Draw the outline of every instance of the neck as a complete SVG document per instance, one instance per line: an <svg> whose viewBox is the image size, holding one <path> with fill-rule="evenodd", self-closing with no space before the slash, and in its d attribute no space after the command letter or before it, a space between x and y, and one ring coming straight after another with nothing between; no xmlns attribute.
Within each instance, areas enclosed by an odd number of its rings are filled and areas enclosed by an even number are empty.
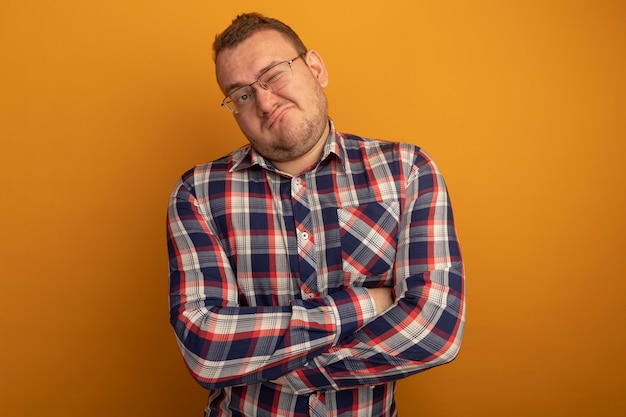
<svg viewBox="0 0 626 417"><path fill-rule="evenodd" d="M278 162L276 161L272 161L273 165L278 169L293 176L297 176L309 168L316 163L317 163L322 154L329 132L329 127L328 124L322 135L311 149L306 153L300 157L289 161Z"/></svg>

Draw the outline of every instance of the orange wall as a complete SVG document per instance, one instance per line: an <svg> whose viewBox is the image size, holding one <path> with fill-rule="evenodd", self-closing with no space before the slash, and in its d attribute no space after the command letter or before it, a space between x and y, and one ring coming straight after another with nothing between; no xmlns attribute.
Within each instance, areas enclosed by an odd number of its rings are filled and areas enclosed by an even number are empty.
<svg viewBox="0 0 626 417"><path fill-rule="evenodd" d="M332 78L328 91L332 115L340 129L372 137L408 141L426 148L440 164L451 191L468 272L468 318L465 341L457 362L402 381L398 398L402 417L419 416L612 416L625 415L626 329L622 297L626 289L623 257L626 207L623 157L626 150L626 9L622 1L398 1L376 2L322 0L305 6L300 2L120 1L20 1L0 3L0 120L2 192L0 394L0 413L7 416L185 416L201 414L206 394L188 377L168 323L164 220L167 197L177 177L191 165L218 157L244 141L230 115L218 106L221 97L214 81L210 48L213 37L238 12L256 10L287 20L325 59Z"/></svg>

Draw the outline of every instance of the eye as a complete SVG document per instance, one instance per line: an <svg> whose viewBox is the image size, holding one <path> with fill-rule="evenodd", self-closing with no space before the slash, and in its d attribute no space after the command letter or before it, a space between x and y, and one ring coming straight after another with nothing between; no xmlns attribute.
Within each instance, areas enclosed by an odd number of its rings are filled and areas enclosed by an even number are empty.
<svg viewBox="0 0 626 417"><path fill-rule="evenodd" d="M248 101L252 99L252 94L251 90L249 86L244 86L232 92L229 96L232 101L238 105L244 104Z"/></svg>
<svg viewBox="0 0 626 417"><path fill-rule="evenodd" d="M279 69L266 75L265 79L263 80L264 84L272 84L277 82L281 80L281 78L285 75L285 71Z"/></svg>
<svg viewBox="0 0 626 417"><path fill-rule="evenodd" d="M250 95L246 93L241 93L236 96L236 100L234 101L239 104L244 103L250 99Z"/></svg>

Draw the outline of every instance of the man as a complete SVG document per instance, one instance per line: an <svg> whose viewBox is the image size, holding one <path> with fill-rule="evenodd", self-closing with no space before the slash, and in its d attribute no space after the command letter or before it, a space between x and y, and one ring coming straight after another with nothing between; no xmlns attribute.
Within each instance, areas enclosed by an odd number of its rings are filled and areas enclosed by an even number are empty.
<svg viewBox="0 0 626 417"><path fill-rule="evenodd" d="M221 104L232 113L249 144L215 161L195 167L183 175L171 196L168 213L168 246L170 258L170 318L187 365L195 379L210 391L206 416L395 416L397 412L394 400L395 381L454 359L460 346L464 322L464 274L451 211L443 179L430 157L413 145L370 140L338 132L328 115L325 93L329 74L319 53L307 49L297 35L282 22L253 13L238 16L214 42L217 81L226 96Z"/></svg>

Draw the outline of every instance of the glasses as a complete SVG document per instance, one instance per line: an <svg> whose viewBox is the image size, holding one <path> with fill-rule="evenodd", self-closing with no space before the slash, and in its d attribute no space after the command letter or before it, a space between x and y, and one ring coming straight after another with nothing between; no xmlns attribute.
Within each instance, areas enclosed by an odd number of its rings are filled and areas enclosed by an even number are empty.
<svg viewBox="0 0 626 417"><path fill-rule="evenodd" d="M280 62L268 68L260 74L256 81L238 88L229 93L223 100L221 104L233 114L239 113L254 106L256 94L252 86L257 83L263 89L271 92L275 92L284 87L292 78L293 73L291 66L293 62L303 55L299 55L288 61Z"/></svg>

